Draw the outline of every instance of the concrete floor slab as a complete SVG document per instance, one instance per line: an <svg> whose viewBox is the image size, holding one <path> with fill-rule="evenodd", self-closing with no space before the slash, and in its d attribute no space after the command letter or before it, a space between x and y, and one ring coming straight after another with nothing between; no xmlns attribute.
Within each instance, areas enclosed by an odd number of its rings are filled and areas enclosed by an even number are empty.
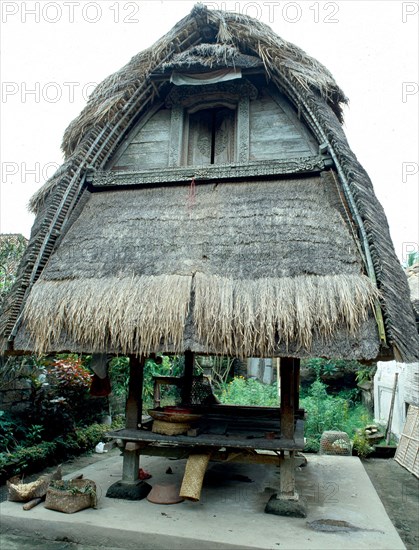
<svg viewBox="0 0 419 550"><path fill-rule="evenodd" d="M304 519L280 517L264 513L264 508L271 495L279 488L279 469L273 466L224 463L210 463L200 501L195 503L186 501L175 505L156 505L145 500L133 502L105 498L107 488L121 477L122 457L115 456L74 472L71 476L81 473L98 484L99 499L97 510L90 509L69 515L45 509L42 504L29 511L23 511L20 503L5 502L0 505L1 531L51 540L65 540L87 545L129 549L175 550L260 549L367 549L396 550L405 548L358 458L309 455L307 467L300 468L296 475L298 493L307 502L308 517ZM151 484L181 483L186 461L151 457L141 457L141 466L152 474ZM359 529L351 532L325 532L313 530L309 524L318 520L346 521ZM173 474L165 473L170 466Z"/></svg>

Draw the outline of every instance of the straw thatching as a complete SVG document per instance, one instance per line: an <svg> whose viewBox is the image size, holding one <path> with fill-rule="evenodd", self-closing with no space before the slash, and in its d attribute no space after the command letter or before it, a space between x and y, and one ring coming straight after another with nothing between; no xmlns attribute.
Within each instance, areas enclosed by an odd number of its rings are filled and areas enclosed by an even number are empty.
<svg viewBox="0 0 419 550"><path fill-rule="evenodd" d="M32 235L12 296L5 303L0 320L0 334L16 349L106 349L110 347L138 352L166 346L179 352L182 345L198 351L231 352L243 350L303 356L307 354L372 359L379 353L380 343L373 314L383 314L389 356L394 355L408 362L417 359L419 346L411 309L407 283L392 247L385 215L375 196L371 182L348 145L341 126L344 95L327 69L294 45L275 35L269 27L246 16L208 9L199 4L166 35L97 87L83 112L67 129L62 142L67 161L33 198L30 206L37 214ZM254 57L261 60L269 78L297 109L319 144L325 145L334 162L337 174L327 188L336 188L337 198L331 200L326 191L317 195L313 177L302 185L280 181L285 205L280 215L268 217L267 225L260 222L248 239L241 240L244 227L255 211L271 208L272 201L263 203L263 197L275 194L269 184L241 184L237 200L244 204L240 226L218 220L219 204L226 198L230 213L234 211L230 186L218 186L217 203L204 202L207 186L198 189L204 201L187 213L193 225L185 223L185 194L148 189L89 195L86 183L86 168L103 168L140 118L167 88L167 82L152 81L149 75L189 66L209 67L232 66L237 60L246 68ZM195 219L201 207L202 227ZM176 292L171 295L168 284L175 284ZM171 200L182 206L175 209ZM219 230L229 226L227 234Z"/></svg>
<svg viewBox="0 0 419 550"><path fill-rule="evenodd" d="M375 320L367 317L378 291L362 272L362 262L350 231L334 206L338 198L329 176L266 181L198 186L193 207L188 203L188 189L182 186L153 189L131 190L93 194L53 255L26 302L23 320L24 332L16 338L16 345L44 352L53 349L59 341L61 348L144 353L160 350L180 351L187 345L194 350L246 356L284 353L308 355L315 344L318 350L335 347L351 358L374 358L378 351ZM348 350L335 342L336 333L342 330L351 344ZM295 250L295 241L299 243L298 254ZM33 341L28 341L28 334L34 335Z"/></svg>
<svg viewBox="0 0 419 550"><path fill-rule="evenodd" d="M234 46L227 44L200 44L182 52L176 54L168 61L161 64L155 72L156 74L163 73L173 70L182 71L194 71L198 72L210 69L225 68L246 68L246 69L258 67L262 65L260 58L253 56L243 54Z"/></svg>

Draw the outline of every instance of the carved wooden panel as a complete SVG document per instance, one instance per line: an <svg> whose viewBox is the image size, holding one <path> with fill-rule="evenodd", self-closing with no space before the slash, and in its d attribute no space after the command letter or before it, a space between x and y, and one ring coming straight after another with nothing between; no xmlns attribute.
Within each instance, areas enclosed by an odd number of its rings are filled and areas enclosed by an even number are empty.
<svg viewBox="0 0 419 550"><path fill-rule="evenodd" d="M255 161L243 164L239 163L213 165L174 167L173 168L124 171L116 171L108 170L95 172L90 178L89 183L93 188L105 188L150 185L166 186L175 183L190 182L193 177L197 182L201 181L216 182L271 176L284 176L290 174L298 174L318 173L329 168L333 163L330 158L319 155L308 156L268 161Z"/></svg>
<svg viewBox="0 0 419 550"><path fill-rule="evenodd" d="M171 110L170 140L169 159L169 166L180 166L182 159L182 140L184 132L184 111L182 105L174 105Z"/></svg>
<svg viewBox="0 0 419 550"><path fill-rule="evenodd" d="M187 165L204 165L211 164L211 154L212 136L211 132L212 120L212 114L211 110L201 110L196 113L189 115L189 130L187 138Z"/></svg>
<svg viewBox="0 0 419 550"><path fill-rule="evenodd" d="M227 108L217 108L215 109L206 109L198 111L189 115L189 132L185 134L187 153L186 164L191 165L226 164L235 161L235 112Z"/></svg>
<svg viewBox="0 0 419 550"><path fill-rule="evenodd" d="M247 163L249 160L250 138L249 134L250 130L250 114L249 97L242 97L238 104L237 127L237 149L236 158L239 163Z"/></svg>
<svg viewBox="0 0 419 550"><path fill-rule="evenodd" d="M213 164L226 164L234 162L235 158L235 111L228 109L221 109L216 111L214 125L214 130L215 136L213 148L214 161Z"/></svg>

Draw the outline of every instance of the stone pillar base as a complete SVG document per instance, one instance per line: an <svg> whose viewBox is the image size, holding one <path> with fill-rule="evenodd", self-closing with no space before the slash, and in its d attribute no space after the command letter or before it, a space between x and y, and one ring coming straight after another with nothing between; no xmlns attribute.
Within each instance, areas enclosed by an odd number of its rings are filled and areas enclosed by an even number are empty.
<svg viewBox="0 0 419 550"><path fill-rule="evenodd" d="M141 500L147 497L152 488L149 484L144 481L139 480L135 482L129 482L119 481L111 485L107 490L106 497L111 498L115 498L129 500Z"/></svg>
<svg viewBox="0 0 419 550"><path fill-rule="evenodd" d="M307 517L307 512L305 504L299 500L283 498L278 498L276 494L273 494L267 504L264 511L267 513L281 516L292 517L296 517L303 518Z"/></svg>

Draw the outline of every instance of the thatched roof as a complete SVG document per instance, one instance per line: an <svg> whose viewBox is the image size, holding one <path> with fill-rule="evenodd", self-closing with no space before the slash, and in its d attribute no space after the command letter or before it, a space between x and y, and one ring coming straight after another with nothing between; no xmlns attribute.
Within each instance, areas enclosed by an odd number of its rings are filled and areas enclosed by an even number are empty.
<svg viewBox="0 0 419 550"><path fill-rule="evenodd" d="M161 64L154 72L156 74L165 73L173 70L192 71L196 72L224 67L246 69L253 69L264 65L258 56L248 55L241 53L239 49L233 45L219 44L199 44L187 49L186 51L175 54L170 60Z"/></svg>
<svg viewBox="0 0 419 550"><path fill-rule="evenodd" d="M17 349L67 349L148 352L160 347L178 352L185 348L221 353L337 356L370 360L378 356L380 344L372 311L380 322L382 312L389 354L408 362L417 359L419 344L410 306L407 283L392 246L385 215L375 196L370 180L350 149L343 132L341 104L347 100L327 69L299 48L281 39L267 26L244 15L207 9L199 4L166 35L97 87L83 111L67 129L62 142L67 161L33 198L30 205L37 214L32 236L12 298L6 302L0 321L0 333ZM293 103L319 143L325 147L333 159L337 174L333 180L339 196L334 203L347 204L342 213L328 200L318 201L318 180L311 178L281 182L281 191L293 197L276 230L261 221L245 242L222 242L218 223L214 230L221 241L205 238L212 205L206 201L204 187L197 192L204 202L196 208L207 208L202 227L197 219L193 231L186 231L187 221L174 218L167 240L161 239L173 209L169 200L184 201L185 188L176 188L178 193L142 189L140 195L123 191L90 195L86 188L86 168L103 168L142 115L150 108L168 83L153 81L151 75L190 63L219 66L223 54L228 67L238 57L246 69L245 55L261 59L268 77ZM237 197L246 197L247 207L256 219L264 196L269 196L274 180L262 184L258 193L250 182L241 184ZM133 216L129 206L136 203L138 214L145 202L161 223L151 224L150 219ZM275 254L261 251L275 235L280 235ZM307 209L308 230L303 234L301 213ZM225 184L219 187L219 201L231 188ZM240 259L249 244L253 243L253 255ZM158 255L153 245L169 243ZM238 229L225 223L231 236ZM203 61L205 48L211 60ZM354 223L347 222L349 210ZM212 256L201 251L207 246ZM214 263L206 264L205 255Z"/></svg>
<svg viewBox="0 0 419 550"><path fill-rule="evenodd" d="M374 358L378 351L375 320L367 317L370 306L378 292L362 272L361 260L349 230L334 207L337 197L328 189L329 177L285 180L242 183L199 186L193 207L188 207L186 187L118 191L93 194L33 288L26 305L24 323L29 333L36 334L35 349L48 351L54 344L53 339L59 334L63 350L75 346L69 335L86 350L92 342L98 351L112 348L123 351L181 350L186 336L190 349L249 356L258 355L269 356L278 352L275 334L279 331L281 353L308 355L314 344L318 351L337 346L350 358ZM15 343L18 347L28 345L27 334L20 333ZM214 330L221 317L226 329ZM330 250L331 239L339 245ZM145 327L135 332L129 327ZM295 241L301 244L295 254ZM364 338L358 338L361 326ZM280 205L275 199L280 191ZM55 319L52 333L50 319Z"/></svg>

